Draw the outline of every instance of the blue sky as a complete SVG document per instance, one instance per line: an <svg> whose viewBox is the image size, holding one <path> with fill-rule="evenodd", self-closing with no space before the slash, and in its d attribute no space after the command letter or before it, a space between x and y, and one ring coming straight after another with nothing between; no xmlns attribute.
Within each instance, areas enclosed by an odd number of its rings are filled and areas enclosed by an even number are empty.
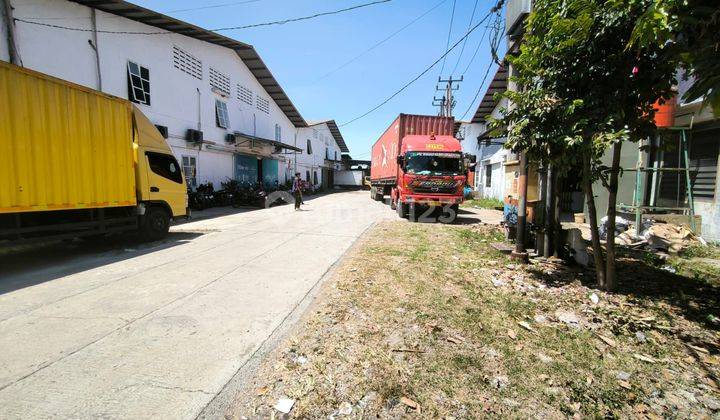
<svg viewBox="0 0 720 420"><path fill-rule="evenodd" d="M421 72L445 51L453 0L394 0L389 2L340 14L290 24L221 32L222 34L254 46L306 120L334 119L341 124L371 109ZM135 3L206 28L235 26L296 17L353 6L370 0L260 0L249 3L181 12L167 12L180 9L237 3L231 0L130 0ZM441 63L396 98L373 113L341 129L353 157L359 159L368 159L371 145L399 113L435 114L438 110L431 105ZM482 25L469 38L454 76L459 76L467 66L478 45L480 49L466 73L457 96L456 118L460 119L476 93L491 59L486 35L480 46L479 42L484 30ZM475 0L457 0L451 40L451 45L467 31ZM439 3L443 4L388 41L339 70L325 77L327 73L353 58ZM478 0L475 22L486 14L496 1ZM448 76L457 62L461 45L447 57L444 76ZM465 118L470 119L478 101ZM493 67L488 78L494 74Z"/></svg>

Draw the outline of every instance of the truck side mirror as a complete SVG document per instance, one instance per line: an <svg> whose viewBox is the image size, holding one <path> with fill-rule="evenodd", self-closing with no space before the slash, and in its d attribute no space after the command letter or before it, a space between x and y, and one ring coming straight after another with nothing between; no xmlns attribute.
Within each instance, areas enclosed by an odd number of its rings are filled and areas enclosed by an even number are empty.
<svg viewBox="0 0 720 420"><path fill-rule="evenodd" d="M468 162L473 164L476 163L477 160L476 155L472 154L465 154L466 158L468 161Z"/></svg>
<svg viewBox="0 0 720 420"><path fill-rule="evenodd" d="M400 166L402 166L404 162L404 157L402 155L398 155L397 158L397 164Z"/></svg>

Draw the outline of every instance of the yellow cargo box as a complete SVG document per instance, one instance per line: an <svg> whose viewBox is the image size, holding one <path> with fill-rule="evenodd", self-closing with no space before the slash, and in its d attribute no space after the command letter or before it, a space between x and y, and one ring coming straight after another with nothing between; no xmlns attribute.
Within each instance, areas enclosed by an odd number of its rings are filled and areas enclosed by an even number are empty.
<svg viewBox="0 0 720 420"><path fill-rule="evenodd" d="M73 209L130 206L137 204L134 163L132 105L127 101L33 71L17 67L0 61L0 213L10 213Z"/></svg>

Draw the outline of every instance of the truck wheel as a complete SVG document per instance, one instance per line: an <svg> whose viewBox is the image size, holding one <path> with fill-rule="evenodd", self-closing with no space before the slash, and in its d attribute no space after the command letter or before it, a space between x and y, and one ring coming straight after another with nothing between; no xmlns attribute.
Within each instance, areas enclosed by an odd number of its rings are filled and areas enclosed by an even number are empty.
<svg viewBox="0 0 720 420"><path fill-rule="evenodd" d="M413 203L411 203L407 205L407 217L410 222L417 222L418 220L418 213L419 209L417 205Z"/></svg>
<svg viewBox="0 0 720 420"><path fill-rule="evenodd" d="M141 234L143 238L148 241L153 241L161 239L165 237L169 231L170 217L168 213L165 209L158 207L149 207L143 217L142 215L141 228Z"/></svg>
<svg viewBox="0 0 720 420"><path fill-rule="evenodd" d="M459 211L459 207L458 203L453 205L449 206L449 208L445 207L442 207L442 212L438 220L442 223L447 224L451 224L455 222L457 218Z"/></svg>
<svg viewBox="0 0 720 420"><path fill-rule="evenodd" d="M406 218L408 217L407 204L402 202L398 198L396 205L396 209L397 213L400 218Z"/></svg>

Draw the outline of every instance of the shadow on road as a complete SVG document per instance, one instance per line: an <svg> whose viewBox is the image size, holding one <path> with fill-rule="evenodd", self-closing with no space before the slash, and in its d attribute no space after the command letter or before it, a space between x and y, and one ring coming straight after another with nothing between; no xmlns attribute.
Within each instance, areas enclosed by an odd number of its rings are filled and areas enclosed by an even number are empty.
<svg viewBox="0 0 720 420"><path fill-rule="evenodd" d="M204 234L200 232L170 232L166 238L160 241L144 243L133 235L113 236L91 241L80 240L53 242L42 244L36 244L0 250L0 295L53 280L62 277L177 246L188 242Z"/></svg>

